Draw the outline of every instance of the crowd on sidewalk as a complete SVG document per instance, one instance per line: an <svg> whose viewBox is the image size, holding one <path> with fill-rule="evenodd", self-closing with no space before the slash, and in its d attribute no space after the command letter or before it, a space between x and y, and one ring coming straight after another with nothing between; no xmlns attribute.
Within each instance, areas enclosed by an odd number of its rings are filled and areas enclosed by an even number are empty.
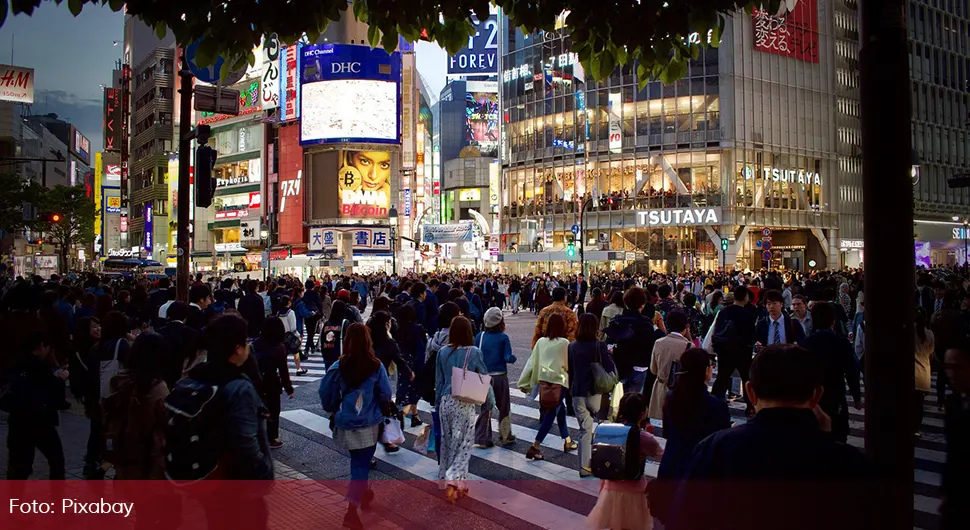
<svg viewBox="0 0 970 530"><path fill-rule="evenodd" d="M64 479L64 457L57 429L58 410L81 407L91 425L83 476L100 480L113 467L115 480L164 479L186 485L204 479L272 480L272 449L280 447L281 397L295 395L287 364L292 356L299 376L308 353L320 351L327 370L318 391L337 445L349 452L351 480L344 526L363 529L359 511L368 509L374 497L366 482L379 443L391 454L404 442L403 425L422 426L417 404L424 399L434 410L419 442L437 455L444 498L455 504L467 496L471 449L514 444L510 420L511 387L539 401L540 426L525 458L542 461L544 439L556 424L566 453L577 452L576 475L603 477L593 446L596 425L611 420L636 432L622 480L604 480L587 524L594 528L649 529L657 517L669 528L779 528L862 528L869 513L856 495L874 475L862 453L845 443L849 435L849 404L861 411L865 339L864 274L860 271L829 271L802 275L775 271L632 275L621 274L508 276L479 273L296 278L285 276L266 281L193 278L187 303L177 301L171 280L85 276L14 278L1 271L0 323L9 347L0 359L0 408L8 413L9 479L29 479L36 449L48 460L51 479ZM913 292L916 300L913 408L900 414L911 419L917 438L935 370L937 403L946 415L949 457L944 475L943 519L949 529L967 520L967 494L960 486L970 466L970 291L960 275L921 273ZM517 381L509 381L509 366L516 363L504 316L525 309L537 313L529 356ZM257 489L246 502L214 498L204 504L207 515L265 528L266 506ZM744 402L749 421L733 426L727 409L730 401ZM170 525L173 510L144 510L138 517ZM659 462L658 479L647 482L643 471L647 459ZM653 425L662 425L665 447L652 436ZM569 414L580 426L573 438L567 425ZM492 411L498 412L498 439L492 431ZM731 387L735 372L743 382L739 392ZM760 511L750 510L751 499L759 499Z"/></svg>

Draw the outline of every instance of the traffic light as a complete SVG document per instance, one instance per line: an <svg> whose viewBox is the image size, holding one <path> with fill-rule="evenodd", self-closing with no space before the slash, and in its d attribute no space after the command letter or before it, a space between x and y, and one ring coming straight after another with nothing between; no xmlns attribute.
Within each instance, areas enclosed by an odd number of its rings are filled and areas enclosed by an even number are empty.
<svg viewBox="0 0 970 530"><path fill-rule="evenodd" d="M50 221L54 223L58 223L62 220L62 216L58 213L54 213L50 215Z"/></svg>
<svg viewBox="0 0 970 530"><path fill-rule="evenodd" d="M195 206L203 208L207 208L211 206L216 186L216 182L212 174L217 156L216 150L206 145L198 146L196 153L195 180L196 199Z"/></svg>
<svg viewBox="0 0 970 530"><path fill-rule="evenodd" d="M721 250L724 252L728 252L729 242L727 238L722 238L721 241Z"/></svg>
<svg viewBox="0 0 970 530"><path fill-rule="evenodd" d="M571 258L575 257L576 252L575 251L575 246L574 242L570 242L567 246L566 251L567 257Z"/></svg>

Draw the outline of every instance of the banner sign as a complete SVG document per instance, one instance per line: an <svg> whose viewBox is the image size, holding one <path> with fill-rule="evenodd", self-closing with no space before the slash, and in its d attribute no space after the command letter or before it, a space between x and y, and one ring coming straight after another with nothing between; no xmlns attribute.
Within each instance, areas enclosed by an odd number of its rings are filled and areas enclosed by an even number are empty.
<svg viewBox="0 0 970 530"><path fill-rule="evenodd" d="M32 104L34 100L34 69L7 65L0 65L0 101L8 101L18 103Z"/></svg>
<svg viewBox="0 0 970 530"><path fill-rule="evenodd" d="M473 225L471 221L464 221L456 224L425 224L423 228L423 242L431 244L453 243L473 241Z"/></svg>
<svg viewBox="0 0 970 530"><path fill-rule="evenodd" d="M754 50L781 55L812 63L819 63L819 51L818 10L816 0L801 0L797 2L788 1L780 14L771 14L764 10L753 10Z"/></svg>
<svg viewBox="0 0 970 530"><path fill-rule="evenodd" d="M411 217L412 210L411 201L412 203L411 189L406 187L403 191L403 217Z"/></svg>
<svg viewBox="0 0 970 530"><path fill-rule="evenodd" d="M300 118L300 88L298 80L299 58L303 46L302 42L295 45L285 47L280 55L281 87L280 85L281 112L280 116L282 123Z"/></svg>
<svg viewBox="0 0 970 530"><path fill-rule="evenodd" d="M105 197L105 213L121 213L121 199L119 195L115 197Z"/></svg>
<svg viewBox="0 0 970 530"><path fill-rule="evenodd" d="M482 23L473 15L472 20L476 27L476 32L468 37L468 44L448 59L447 75L498 75L498 56L497 58L499 29L497 15L492 14Z"/></svg>
<svg viewBox="0 0 970 530"><path fill-rule="evenodd" d="M144 248L150 258L153 251L153 207L151 203L146 203L144 211Z"/></svg>
<svg viewBox="0 0 970 530"><path fill-rule="evenodd" d="M609 128L609 148L611 153L618 154L622 152L622 127L621 123L622 101L622 96L620 92L611 92L608 99L609 103L608 112L609 120L608 124Z"/></svg>
<svg viewBox="0 0 970 530"><path fill-rule="evenodd" d="M308 247L310 251L336 250L340 234L345 233L352 234L354 251L390 251L391 247L390 227L310 227L309 232L309 242Z"/></svg>
<svg viewBox="0 0 970 530"><path fill-rule="evenodd" d="M122 132L121 123L121 90L113 88L106 88L104 98L103 132L104 136L103 140L104 150L110 152L119 151L121 146L121 136ZM120 179L120 167L119 169L119 181Z"/></svg>
<svg viewBox="0 0 970 530"><path fill-rule="evenodd" d="M416 67L414 54L408 54L402 57L402 92L401 99L402 103L401 130L402 154L402 169L412 171L415 167L415 154L416 150L415 139L415 133L417 113L415 87L415 79Z"/></svg>
<svg viewBox="0 0 970 530"><path fill-rule="evenodd" d="M722 208L672 208L670 209L640 210L636 212L638 226L686 226L709 225L720 225L722 218Z"/></svg>
<svg viewBox="0 0 970 530"><path fill-rule="evenodd" d="M269 110L274 109L280 106L281 79L281 66L280 55L281 47L277 34L274 33L264 38L262 50L263 54L262 73L261 71L262 83L261 106L263 110Z"/></svg>
<svg viewBox="0 0 970 530"><path fill-rule="evenodd" d="M400 93L402 58L399 52L388 54L383 49L360 45L328 44L306 46L302 49L299 69L301 98L301 145L341 142L400 143Z"/></svg>

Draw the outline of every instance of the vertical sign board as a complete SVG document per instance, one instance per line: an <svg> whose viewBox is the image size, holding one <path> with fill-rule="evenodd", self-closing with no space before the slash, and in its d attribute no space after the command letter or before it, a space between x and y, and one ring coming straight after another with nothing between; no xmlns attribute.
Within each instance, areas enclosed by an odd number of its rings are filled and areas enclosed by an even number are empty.
<svg viewBox="0 0 970 530"><path fill-rule="evenodd" d="M109 152L115 152L120 149L121 137L121 90L113 88L105 88L104 105L103 129L104 135L103 141L104 151Z"/></svg>
<svg viewBox="0 0 970 530"><path fill-rule="evenodd" d="M153 247L153 208L151 203L146 203L144 211L144 249L150 259L152 257Z"/></svg>
<svg viewBox="0 0 970 530"><path fill-rule="evenodd" d="M416 67L414 53L402 55L402 72L401 95L402 114L401 119L402 169L412 171L415 167L415 139L416 105L417 99L415 91L415 73Z"/></svg>
<svg viewBox="0 0 970 530"><path fill-rule="evenodd" d="M34 69L8 65L0 65L0 101L7 101L17 103L32 104L34 100Z"/></svg>
<svg viewBox="0 0 970 530"><path fill-rule="evenodd" d="M263 110L269 110L274 109L280 106L281 78L281 47L277 34L274 33L264 38L262 50L263 56L262 71L260 72L262 89L261 94L261 106Z"/></svg>
<svg viewBox="0 0 970 530"><path fill-rule="evenodd" d="M102 177L103 167L102 152L95 153L94 176L94 196L95 210L94 233L97 240L102 233ZM95 253L99 254L99 249L95 249Z"/></svg>
<svg viewBox="0 0 970 530"><path fill-rule="evenodd" d="M456 54L448 59L447 75L498 75L498 49L499 27L497 14L492 14L483 23L472 15L472 21L475 25L475 33L468 38L468 43Z"/></svg>
<svg viewBox="0 0 970 530"><path fill-rule="evenodd" d="M801 0L797 2L788 1L780 14L771 14L764 10L757 9L753 11L754 49L813 63L819 63L819 52L818 9L816 0Z"/></svg>
<svg viewBox="0 0 970 530"><path fill-rule="evenodd" d="M280 55L280 63L281 81L280 92L281 122L286 122L298 119L300 114L299 58L303 47L302 42L297 44L285 47Z"/></svg>
<svg viewBox="0 0 970 530"><path fill-rule="evenodd" d="M618 154L622 152L622 124L621 120L622 104L622 97L620 92L611 92L609 95L609 103L608 112L609 120L608 124L609 128L609 148L611 153Z"/></svg>
<svg viewBox="0 0 970 530"><path fill-rule="evenodd" d="M277 243L282 244L299 244L304 243L304 197L303 169L304 161L303 150L299 143L299 125L281 127L279 133L279 194Z"/></svg>

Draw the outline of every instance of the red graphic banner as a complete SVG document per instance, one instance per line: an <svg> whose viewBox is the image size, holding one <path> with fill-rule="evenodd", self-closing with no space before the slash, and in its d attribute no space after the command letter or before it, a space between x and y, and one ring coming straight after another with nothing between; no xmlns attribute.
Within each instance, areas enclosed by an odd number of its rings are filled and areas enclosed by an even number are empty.
<svg viewBox="0 0 970 530"><path fill-rule="evenodd" d="M788 0L783 2L780 14L771 14L763 10L753 11L754 49L785 56L808 62L819 63L818 9L816 0Z"/></svg>

